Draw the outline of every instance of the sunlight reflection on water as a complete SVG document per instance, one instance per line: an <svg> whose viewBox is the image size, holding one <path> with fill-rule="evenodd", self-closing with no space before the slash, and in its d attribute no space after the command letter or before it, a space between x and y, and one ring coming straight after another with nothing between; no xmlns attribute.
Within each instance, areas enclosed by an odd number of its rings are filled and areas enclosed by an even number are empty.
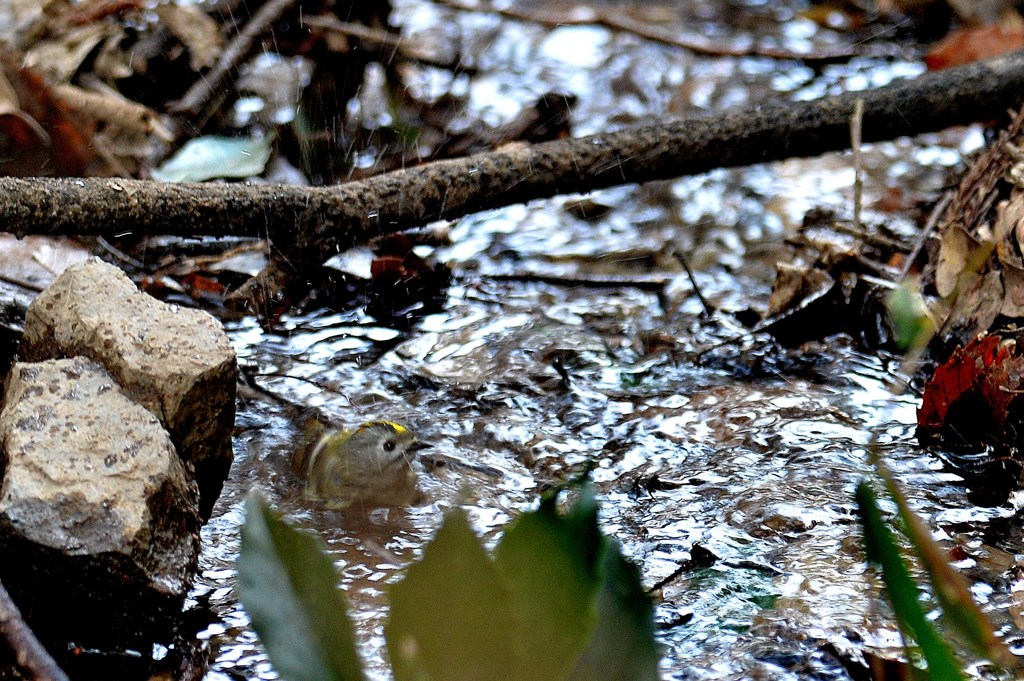
<svg viewBox="0 0 1024 681"><path fill-rule="evenodd" d="M894 656L901 643L878 612L877 591L861 559L852 489L869 472L864 450L875 437L918 511L980 548L989 524L1012 517L1012 510L974 507L957 477L913 443L916 398L904 393L892 360L863 354L844 339L790 354L743 337L697 364L678 350L724 331L698 318L688 279L674 302L649 291L497 281L490 276L529 270L563 275L680 271L664 254L669 245L691 254L701 288L721 310L764 309L776 246L814 205L848 211L852 173L848 157L832 155L595 193L590 198L610 210L587 222L567 211L578 200L566 197L464 218L451 229L453 244L437 253L457 271L446 309L404 337L359 313L290 316L273 334L246 320L229 329L240 360L264 373L314 378L331 391L277 375L259 380L294 401L320 404L341 425L383 417L409 424L441 455L479 465L481 470L429 469L421 474L425 505L357 516L322 511L306 501L286 462L299 437L292 417L278 405L250 401L240 404L235 466L214 518L203 532L202 571L194 597L207 601L219 619L202 633L213 649L211 680L272 677L232 587L244 495L255 484L282 510L327 540L342 577L373 678L386 678L382 631L386 588L434 531L446 507L462 502L488 542L542 490L594 462L604 527L640 565L648 586L667 580L656 593L666 679L796 678L790 668L825 678L847 678L832 651L870 648ZM757 59L707 59L600 29L546 29L474 12L455 13L415 0L396 2L398 20L427 46L465 45L484 72L467 88L471 106L489 124L504 123L541 92L562 88L580 96L576 133L582 134L784 95L805 99L857 84L866 87L918 72L921 66L897 60L860 60L815 72L801 65ZM876 145L866 152L868 205L896 185L920 197L935 191L976 132ZM1000 562L972 572L996 613L1004 618L1012 596ZM804 20L782 28L778 40L802 50L822 38ZM643 356L637 340L646 331L667 334L671 348ZM452 83L444 74L424 72L414 91L441 91ZM740 13L736 23L766 21ZM554 367L553 356L563 363L568 381ZM697 17L715 10L689 7ZM868 211L868 220L891 219Z"/></svg>

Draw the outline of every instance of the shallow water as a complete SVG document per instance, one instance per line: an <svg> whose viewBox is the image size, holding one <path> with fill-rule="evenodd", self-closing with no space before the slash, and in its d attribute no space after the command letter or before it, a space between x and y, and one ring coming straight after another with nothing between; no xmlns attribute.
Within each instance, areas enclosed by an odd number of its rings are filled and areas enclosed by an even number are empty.
<svg viewBox="0 0 1024 681"><path fill-rule="evenodd" d="M866 354L842 337L786 353L759 337L747 337L727 313L703 320L699 302L667 247L687 253L703 294L721 310L764 309L781 245L811 207L822 206L850 214L852 173L848 155L832 155L595 193L585 199L605 208L589 221L577 217L580 197L568 197L471 216L450 227L451 244L433 256L453 266L456 278L443 313L427 317L410 333L381 327L360 312L288 317L271 333L246 320L228 328L242 364L256 369L261 385L293 401L320 406L341 425L382 418L408 423L440 455L473 463L479 470L448 466L424 470L421 484L429 501L416 508L362 513L325 512L304 500L286 461L299 436L286 408L253 398L240 402L235 467L208 527L194 598L209 605L219 619L202 633L213 651L209 680L274 677L232 589L245 493L256 486L294 520L317 531L330 547L352 607L366 658L377 678L388 678L382 657L385 589L437 528L444 509L461 502L481 533L492 540L511 517L534 504L539 493L594 462L605 531L618 539L655 591L665 679L850 678L838 658L855 658L864 647L889 658L898 655L900 643L861 556L852 487L869 472L864 450L874 438L912 501L944 542L967 552L960 564L1006 636L1019 647L1023 561L1019 509L976 507L962 482L913 441L916 401L890 357ZM472 79L425 71L411 76L419 92L462 91L483 120L499 124L544 91L561 90L577 94L576 135L750 103L769 95L804 99L843 89L875 86L920 71L917 62L868 57L821 69L761 58L706 58L599 27L545 27L403 0L396 15L411 39L427 47L460 46L482 73ZM930 196L980 139L977 130L962 130L874 146L865 153L867 204L898 188L909 199ZM682 4L675 14L727 41L764 40L797 49L849 44L856 37L817 28L784 6ZM540 283L527 274L579 275L664 275L664 291ZM868 211L867 217L907 231L910 218ZM691 351L728 338L731 342L697 359Z"/></svg>

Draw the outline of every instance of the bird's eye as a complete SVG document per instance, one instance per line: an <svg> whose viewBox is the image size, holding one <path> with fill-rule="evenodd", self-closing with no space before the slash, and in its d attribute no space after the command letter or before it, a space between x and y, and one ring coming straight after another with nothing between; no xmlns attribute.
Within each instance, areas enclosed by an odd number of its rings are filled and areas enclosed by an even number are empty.
<svg viewBox="0 0 1024 681"><path fill-rule="evenodd" d="M382 446L385 452L392 452L396 448L396 444L394 440L389 439L384 441Z"/></svg>

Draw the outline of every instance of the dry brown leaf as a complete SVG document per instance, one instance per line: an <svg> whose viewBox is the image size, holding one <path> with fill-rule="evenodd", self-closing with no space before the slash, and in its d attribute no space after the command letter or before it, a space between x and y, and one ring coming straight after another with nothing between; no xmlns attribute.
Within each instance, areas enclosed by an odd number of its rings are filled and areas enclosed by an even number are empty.
<svg viewBox="0 0 1024 681"><path fill-rule="evenodd" d="M29 236L19 239L9 234L0 234L0 251L5 255L0 260L0 277L27 288L40 291L48 286L63 270L72 265L87 260L91 253L76 242L68 239L56 239L44 236Z"/></svg>
<svg viewBox="0 0 1024 681"><path fill-rule="evenodd" d="M965 270L980 254L980 250L989 246L972 237L961 224L953 224L946 229L940 242L939 257L935 275L935 286L939 295L945 298L952 294L958 287L961 277Z"/></svg>
<svg viewBox="0 0 1024 681"><path fill-rule="evenodd" d="M100 47L93 62L92 72L105 82L112 83L122 79L128 78L138 73L145 72L147 65L144 59L140 58L137 52L130 48L126 50L122 46L125 42L123 31L118 27L119 33L107 37Z"/></svg>
<svg viewBox="0 0 1024 681"><path fill-rule="evenodd" d="M1006 28L1010 28L1021 25L1019 14L1011 8L1011 3L1006 0L943 0L952 9L963 23L977 26L991 24L998 24Z"/></svg>
<svg viewBox="0 0 1024 681"><path fill-rule="evenodd" d="M1002 267L1004 296L1000 314L1010 318L1024 318L1024 268L1006 263Z"/></svg>
<svg viewBox="0 0 1024 681"><path fill-rule="evenodd" d="M974 339L964 346L956 348L948 359L938 367L926 385L918 413L918 437L926 441L939 437L943 428L947 425L951 406L965 398L977 400L976 391L998 356L1008 354L1001 348L1000 339L997 335L983 335Z"/></svg>
<svg viewBox="0 0 1024 681"><path fill-rule="evenodd" d="M42 25L46 6L52 3L45 0L8 0L0 5L0 41L8 45L24 48L34 43L37 38L35 34L38 27Z"/></svg>
<svg viewBox="0 0 1024 681"><path fill-rule="evenodd" d="M1016 424L1016 420L1011 413L1011 405L1017 398L1021 391L1021 382L1024 375L1024 358L1015 354L1015 342L1011 339L1000 344L1000 350L992 365L985 372L979 385L981 396L999 432L1004 432L1007 423Z"/></svg>
<svg viewBox="0 0 1024 681"><path fill-rule="evenodd" d="M50 37L35 44L26 52L23 61L24 65L41 73L52 82L67 82L72 79L88 56L100 45L112 38L119 40L124 36L123 30L114 23L101 22L92 24L79 26L68 29L66 33Z"/></svg>
<svg viewBox="0 0 1024 681"><path fill-rule="evenodd" d="M1009 249L1009 245L1015 246L1014 252L1017 257L1017 263L1024 268L1024 262L1021 261L1021 253L1024 253L1024 202L1018 197L1015 203L1015 215L1012 216L1013 220L1013 231L1007 240Z"/></svg>
<svg viewBox="0 0 1024 681"><path fill-rule="evenodd" d="M961 281L955 302L943 328L942 333L954 328L962 332L957 335L970 338L988 330L1002 309L1004 296L1002 278L999 272L991 271L983 276L970 276Z"/></svg>
<svg viewBox="0 0 1024 681"><path fill-rule="evenodd" d="M1024 630L1024 579L1019 579L1011 586L1011 602L1008 609L1016 626L1020 629Z"/></svg>
<svg viewBox="0 0 1024 681"><path fill-rule="evenodd" d="M34 70L19 66L14 55L0 52L0 67L8 85L7 100L8 113L1 118L4 127L0 140L0 173L19 176L34 175L82 176L96 155L88 145L94 129L89 125L73 120L67 107L55 94L45 79Z"/></svg>
<svg viewBox="0 0 1024 681"><path fill-rule="evenodd" d="M54 94L67 105L70 115L80 126L98 131L90 140L91 146L103 161L105 167L94 166L89 168L89 175L100 175L131 176L136 174L143 163L153 156L155 145L159 142L169 142L173 137L160 120L158 114L151 109L127 99L114 92L96 92L71 85L62 85L54 88Z"/></svg>
<svg viewBox="0 0 1024 681"><path fill-rule="evenodd" d="M15 145L41 145L48 146L50 142L49 137L37 121L22 110L18 98L16 91L4 74L0 70L0 118L4 119L0 128L8 138L13 138ZM21 132L17 131L20 126Z"/></svg>
<svg viewBox="0 0 1024 681"><path fill-rule="evenodd" d="M193 5L180 5L167 3L157 6L155 12L168 30L190 51L190 67L197 72L212 67L217 61L223 51L224 39L216 22L199 8Z"/></svg>
<svg viewBox="0 0 1024 681"><path fill-rule="evenodd" d="M1012 265L1019 267L1024 267L1024 262L1021 258L1021 238L1024 234L1024 201L1022 196L1016 195L1009 200L1001 201L996 207L996 214L994 230L997 254L1001 263Z"/></svg>
<svg viewBox="0 0 1024 681"><path fill-rule="evenodd" d="M101 22L109 17L115 17L120 20L132 14L136 14L144 8L145 4L144 0L81 0L60 17L66 24L74 26Z"/></svg>
<svg viewBox="0 0 1024 681"><path fill-rule="evenodd" d="M829 290L835 283L832 277L822 269L782 262L776 264L776 277L765 318L770 318L794 307L810 296Z"/></svg>

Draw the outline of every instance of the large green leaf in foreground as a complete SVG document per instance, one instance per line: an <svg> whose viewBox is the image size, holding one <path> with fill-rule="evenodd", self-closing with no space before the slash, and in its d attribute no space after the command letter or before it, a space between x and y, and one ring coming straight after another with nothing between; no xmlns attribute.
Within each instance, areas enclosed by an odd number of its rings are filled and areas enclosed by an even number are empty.
<svg viewBox="0 0 1024 681"><path fill-rule="evenodd" d="M247 501L246 521L242 528L242 542L238 565L240 598L277 672L287 681L356 681L364 678L355 646L344 595L337 587L337 574L319 539L313 535L293 529L256 494L252 494Z"/></svg>
<svg viewBox="0 0 1024 681"><path fill-rule="evenodd" d="M589 487L584 489L582 497L564 517L557 512L555 495L547 496L536 511L524 514L510 524L495 552L497 567L513 594L513 607L519 627L519 641L527 653L521 663L522 678L565 679L597 624L596 597L602 578L599 563L607 542L600 533L597 516L598 506Z"/></svg>
<svg viewBox="0 0 1024 681"><path fill-rule="evenodd" d="M492 561L470 529L463 511L453 510L419 562L411 566L404 581L392 587L392 611L385 631L397 681L448 681L464 679L555 681L657 680L658 651L654 636L651 602L641 585L637 568L622 557L617 545L601 535L592 488L584 486L576 503L563 515L558 512L554 495L545 499L538 510L523 515L508 527Z"/></svg>
<svg viewBox="0 0 1024 681"><path fill-rule="evenodd" d="M574 681L588 681L598 679L605 681L657 681L660 651L656 642L652 600L642 587L639 569L622 555L616 542L606 540L607 548L604 552L602 563L603 578L596 602L598 625L587 647L579 659L570 678Z"/></svg>
<svg viewBox="0 0 1024 681"><path fill-rule="evenodd" d="M622 556L617 544L601 535L592 488L583 486L577 502L564 514L559 514L554 495L544 500L538 510L523 515L508 528L492 559L473 532L463 509L451 509L436 536L425 546L422 559L410 565L403 580L391 588L391 609L385 635L396 681L611 681L654 681L657 677L658 651L654 638L651 601L643 590L637 568ZM238 568L240 596L277 671L288 681L354 680L363 679L343 598L331 562L316 538L292 528L255 495L249 501Z"/></svg>
<svg viewBox="0 0 1024 681"><path fill-rule="evenodd" d="M520 640L513 616L509 590L500 578L494 565L470 527L464 511L456 507L447 514L443 526L425 549L422 558L408 568L405 578L390 589L391 609L385 635L396 681L431 679L435 681L496 681L519 678L521 656L517 650Z"/></svg>

